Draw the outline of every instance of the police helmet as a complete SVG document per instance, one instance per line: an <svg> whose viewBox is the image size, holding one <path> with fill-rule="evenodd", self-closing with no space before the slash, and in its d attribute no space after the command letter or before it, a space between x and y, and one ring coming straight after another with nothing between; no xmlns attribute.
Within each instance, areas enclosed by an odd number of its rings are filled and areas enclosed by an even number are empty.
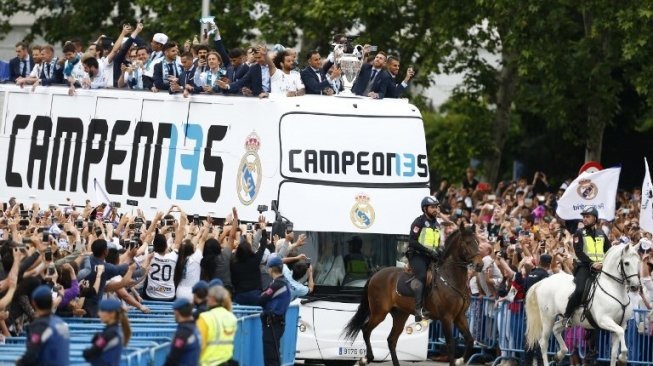
<svg viewBox="0 0 653 366"><path fill-rule="evenodd" d="M593 206L589 206L584 209L581 214L583 216L592 215L597 219L599 218L599 214L597 209Z"/></svg>
<svg viewBox="0 0 653 366"><path fill-rule="evenodd" d="M423 198L421 202L421 206L422 210L426 207L432 205L440 206L439 205L439 201L435 198L431 196L427 196Z"/></svg>

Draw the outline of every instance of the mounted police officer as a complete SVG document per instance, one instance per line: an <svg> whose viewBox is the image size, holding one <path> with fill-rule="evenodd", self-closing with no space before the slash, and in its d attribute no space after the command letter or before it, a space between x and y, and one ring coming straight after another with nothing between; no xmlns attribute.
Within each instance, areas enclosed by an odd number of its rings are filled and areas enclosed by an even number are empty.
<svg viewBox="0 0 653 366"><path fill-rule="evenodd" d="M52 306L53 302L51 289L45 285L40 285L31 294L32 303L37 317L30 323L27 334L27 348L25 354L17 361L16 365L22 366L33 365L55 365L60 366L69 364L70 355L69 354L70 342L68 325L60 318L52 314Z"/></svg>
<svg viewBox="0 0 653 366"><path fill-rule="evenodd" d="M423 307L423 303L424 285L426 281L426 277L429 266L432 261L438 262L440 257L441 250L440 245L442 234L441 228L436 216L440 216L439 207L439 203L437 199L428 195L421 202L422 215L415 219L411 226L407 255L414 277L411 282L411 287L415 296L415 322L421 321L425 314Z"/></svg>
<svg viewBox="0 0 653 366"><path fill-rule="evenodd" d="M564 324L568 327L570 326L574 311L581 305L583 293L590 278L590 270L600 271L602 268L602 263L605 253L610 249L611 245L607 236L598 226L598 210L594 207L587 207L582 212L582 216L583 228L577 230L573 237L574 247L576 258L574 273L574 282L576 286L574 291L570 297L564 316Z"/></svg>

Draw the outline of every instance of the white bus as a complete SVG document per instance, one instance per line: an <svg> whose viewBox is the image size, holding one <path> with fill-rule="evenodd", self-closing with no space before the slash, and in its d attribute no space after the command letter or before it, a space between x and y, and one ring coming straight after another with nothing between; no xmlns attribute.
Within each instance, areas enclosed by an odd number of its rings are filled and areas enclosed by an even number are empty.
<svg viewBox="0 0 653 366"><path fill-rule="evenodd" d="M404 100L377 100L315 96L264 99L205 95L184 98L179 95L118 90L78 90L76 96L67 96L67 87L20 88L12 85L0 85L0 93L4 99L0 116L0 187L5 200L14 195L20 202L60 203L69 198L79 204L103 189L110 200L125 204L128 198L150 213L178 204L190 213L223 217L236 206L242 220L256 221L258 206L277 201L279 211L294 224L295 231L305 233L309 239L302 250L311 260L315 269L316 289L301 305L296 357L301 360L324 360L328 363L351 364L363 355L365 347L361 336L352 343L343 341L340 334L358 305L363 284L374 268L396 265L403 252L410 224L419 211L419 202L428 192L429 177L423 125L420 112ZM425 360L428 332L403 333L399 340L396 351L400 360ZM392 325L389 316L371 335L376 360L389 359L386 339Z"/></svg>

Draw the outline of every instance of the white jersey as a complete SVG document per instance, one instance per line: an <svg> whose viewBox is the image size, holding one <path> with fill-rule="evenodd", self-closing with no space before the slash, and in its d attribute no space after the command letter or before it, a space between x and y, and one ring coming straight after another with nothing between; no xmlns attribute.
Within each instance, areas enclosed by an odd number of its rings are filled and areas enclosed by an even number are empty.
<svg viewBox="0 0 653 366"><path fill-rule="evenodd" d="M293 69L288 75L278 68L271 78L271 93L282 93L284 94L290 91L298 91L305 88L305 87L301 79L301 74Z"/></svg>
<svg viewBox="0 0 653 366"><path fill-rule="evenodd" d="M174 271L178 256L177 252L171 252L162 256L158 253L154 253L150 267L147 280L148 281L146 291L147 296L155 300L169 300L175 298Z"/></svg>

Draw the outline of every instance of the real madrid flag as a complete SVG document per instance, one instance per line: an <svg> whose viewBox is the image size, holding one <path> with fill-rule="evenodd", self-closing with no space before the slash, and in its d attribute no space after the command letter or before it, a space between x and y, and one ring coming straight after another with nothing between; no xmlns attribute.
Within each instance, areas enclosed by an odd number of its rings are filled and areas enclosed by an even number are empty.
<svg viewBox="0 0 653 366"><path fill-rule="evenodd" d="M641 200L640 219L639 224L642 229L651 233L653 233L653 185L651 179L649 168L646 158L645 159L645 174L641 192Z"/></svg>
<svg viewBox="0 0 653 366"><path fill-rule="evenodd" d="M582 219L581 212L587 207L596 207L599 213L599 219L614 220L616 195L621 167L615 167L592 173L583 172L570 184L558 202L557 215L563 219L568 220Z"/></svg>

